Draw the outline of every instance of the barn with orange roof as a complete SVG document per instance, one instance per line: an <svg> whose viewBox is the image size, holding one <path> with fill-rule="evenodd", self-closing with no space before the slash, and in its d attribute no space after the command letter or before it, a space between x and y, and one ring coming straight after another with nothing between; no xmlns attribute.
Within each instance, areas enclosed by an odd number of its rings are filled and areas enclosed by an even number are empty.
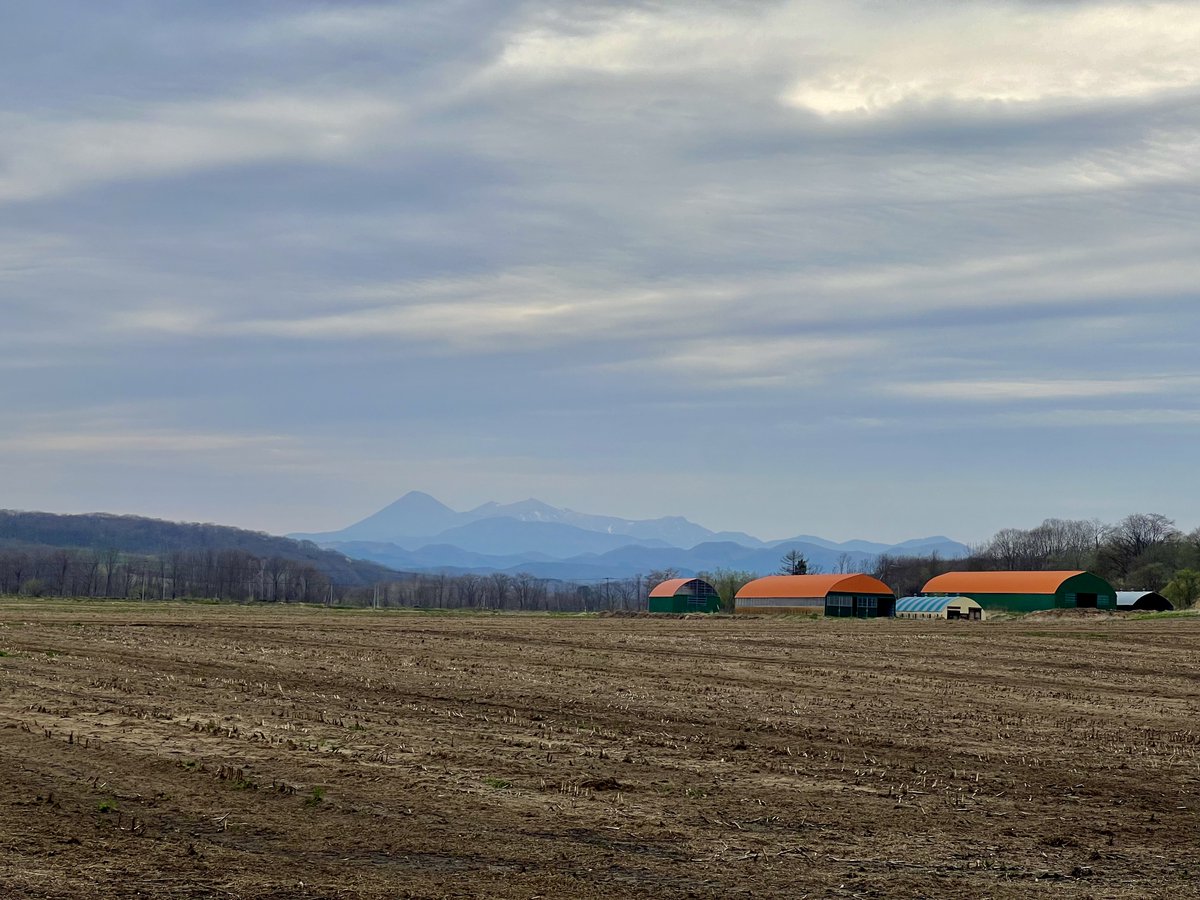
<svg viewBox="0 0 1200 900"><path fill-rule="evenodd" d="M777 575L756 579L746 584L735 596L735 613L804 614L867 618L892 616L896 596L887 585L871 576L863 574L836 574L832 575Z"/></svg>
<svg viewBox="0 0 1200 900"><path fill-rule="evenodd" d="M1059 608L1094 608L1112 610L1117 608L1116 591L1106 580L1092 573L1078 570L1063 571L1006 571L950 572L934 577L925 584L922 594L926 596L959 595L973 599L986 610L1020 613Z"/></svg>
<svg viewBox="0 0 1200 900"><path fill-rule="evenodd" d="M720 610L721 602L717 591L707 581L697 578L677 578L665 581L655 586L648 595L648 610L653 613L716 612Z"/></svg>

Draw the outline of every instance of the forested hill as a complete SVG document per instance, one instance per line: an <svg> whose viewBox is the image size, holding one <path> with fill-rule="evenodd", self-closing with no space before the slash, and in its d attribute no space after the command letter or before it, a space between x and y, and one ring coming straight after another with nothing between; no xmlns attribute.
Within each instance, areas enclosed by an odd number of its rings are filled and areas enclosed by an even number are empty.
<svg viewBox="0 0 1200 900"><path fill-rule="evenodd" d="M144 517L98 513L71 515L5 510L0 510L0 549L29 550L53 548L159 557L183 553L190 554L234 551L264 560L286 560L313 568L335 584L349 586L361 586L395 578L397 571L378 564L350 559L335 551L324 550L309 542L221 525L172 522Z"/></svg>

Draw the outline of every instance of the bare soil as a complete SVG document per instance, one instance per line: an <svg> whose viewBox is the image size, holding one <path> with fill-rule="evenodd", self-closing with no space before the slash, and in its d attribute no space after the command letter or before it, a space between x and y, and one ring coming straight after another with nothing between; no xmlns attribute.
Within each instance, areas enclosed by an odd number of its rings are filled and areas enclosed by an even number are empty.
<svg viewBox="0 0 1200 900"><path fill-rule="evenodd" d="M765 896L1147 898L1196 896L1200 725L1199 618L1026 620L986 623L707 618L667 619L341 612L308 609L8 601L0 613L0 897L432 897L571 898Z"/></svg>

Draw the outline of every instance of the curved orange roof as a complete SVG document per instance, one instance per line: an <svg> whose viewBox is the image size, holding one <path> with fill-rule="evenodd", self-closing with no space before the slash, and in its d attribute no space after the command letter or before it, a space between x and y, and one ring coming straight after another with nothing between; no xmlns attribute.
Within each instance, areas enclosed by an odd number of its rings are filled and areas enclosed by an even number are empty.
<svg viewBox="0 0 1200 900"><path fill-rule="evenodd" d="M865 574L835 574L831 575L780 575L763 577L747 583L736 595L736 599L791 598L823 597L832 592L893 595L892 590L881 581Z"/></svg>
<svg viewBox="0 0 1200 900"><path fill-rule="evenodd" d="M653 598L674 597L679 589L688 583L698 579L688 578L677 578L662 582L652 589L648 596Z"/></svg>
<svg viewBox="0 0 1200 900"><path fill-rule="evenodd" d="M1056 593L1067 579L1086 573L1081 570L1069 571L1000 571L950 572L934 577L925 584L922 593L965 593L1026 594L1048 595Z"/></svg>

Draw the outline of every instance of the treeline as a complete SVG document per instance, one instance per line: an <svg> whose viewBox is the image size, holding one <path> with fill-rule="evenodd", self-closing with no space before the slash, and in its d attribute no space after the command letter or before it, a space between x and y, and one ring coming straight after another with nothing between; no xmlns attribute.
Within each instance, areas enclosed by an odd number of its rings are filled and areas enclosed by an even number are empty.
<svg viewBox="0 0 1200 900"><path fill-rule="evenodd" d="M402 574L371 564L357 571L351 561L338 557L342 565L329 567L325 551L317 550L319 562L229 548L176 549L157 553L135 553L113 546L97 550L29 545L0 546L0 595L108 598L132 600L212 599L220 601L323 604L357 606L580 612L646 610L649 590L679 573L669 569L591 583L539 579L529 574ZM1108 579L1117 589L1161 591L1181 609L1200 601L1200 528L1186 535L1169 518L1156 514L1134 514L1112 525L1096 521L1049 519L1033 529L1003 529L964 558L879 556L872 573L902 596L918 593L929 579L950 570L1090 570ZM747 582L764 573L719 569L698 574L715 587L726 609L732 608L734 595ZM815 571L802 559L783 558L780 571Z"/></svg>
<svg viewBox="0 0 1200 900"><path fill-rule="evenodd" d="M928 579L950 570L1089 570L1105 578L1119 590L1150 590L1162 592L1179 608L1191 606L1200 598L1200 528L1185 534L1166 515L1137 512L1112 525L1098 520L1048 519L1034 529L1005 528L974 549L966 559L944 560L935 556L913 557L880 556L872 574L894 588L898 596L918 593Z"/></svg>
<svg viewBox="0 0 1200 900"><path fill-rule="evenodd" d="M347 603L385 607L408 607L521 611L577 612L639 612L648 609L648 594L658 583L678 576L677 572L667 569L627 577L584 583L538 578L527 573L456 574L413 574L385 584L370 592L361 590L347 592ZM734 594L757 575L747 571L719 569L697 575L716 587L725 608L732 608Z"/></svg>
<svg viewBox="0 0 1200 900"><path fill-rule="evenodd" d="M312 565L278 557L259 557L241 550L172 551L164 554L126 554L114 549L99 551L62 548L0 548L0 596L99 598L126 600L213 600L229 602L302 603L352 607L462 609L577 612L628 611L646 610L649 589L676 573L668 571L586 584L540 579L528 574L390 574L371 585L339 583ZM707 573L707 577L723 585L728 600L752 573Z"/></svg>
<svg viewBox="0 0 1200 900"><path fill-rule="evenodd" d="M381 607L412 607L442 609L478 609L504 611L594 612L607 611L634 611L646 608L645 594L658 582L642 576L620 579L609 579L596 583L580 583L538 578L528 573L512 574L498 572L489 574L457 574L429 573L408 575L379 586L370 592L361 590L348 593L347 602L356 605L375 605Z"/></svg>
<svg viewBox="0 0 1200 900"><path fill-rule="evenodd" d="M237 549L176 551L159 554L128 554L112 548L100 551L46 547L0 548L0 595L148 600L205 599L238 602L298 603L358 606L547 611L644 610L646 593L655 583L644 578L610 579L596 585L541 580L528 574L403 574L382 570L389 575L372 584L341 584L313 565L275 556L261 557Z"/></svg>
<svg viewBox="0 0 1200 900"><path fill-rule="evenodd" d="M98 513L69 515L7 510L0 510L0 550L23 551L41 560L47 550L67 550L82 554L80 564L85 571L89 566L87 554L108 557L116 554L129 559L177 559L180 555L239 553L260 563L273 559L289 561L295 570L316 569L334 584L367 586L395 576L395 571L375 563L350 559L337 552L323 549L311 543L249 530L211 524L169 522L152 518Z"/></svg>
<svg viewBox="0 0 1200 900"><path fill-rule="evenodd" d="M259 557L241 550L174 551L156 555L126 554L114 549L102 551L44 547L0 550L0 594L13 595L151 600L197 598L244 602L255 601L316 603L344 599L354 586L338 585L316 566L279 557Z"/></svg>

